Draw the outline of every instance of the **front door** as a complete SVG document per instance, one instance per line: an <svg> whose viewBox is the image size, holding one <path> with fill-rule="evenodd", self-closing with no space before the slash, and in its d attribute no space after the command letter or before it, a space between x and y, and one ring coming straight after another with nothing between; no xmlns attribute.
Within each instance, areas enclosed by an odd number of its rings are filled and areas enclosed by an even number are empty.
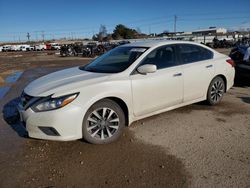
<svg viewBox="0 0 250 188"><path fill-rule="evenodd" d="M140 116L148 114L153 112L159 110L172 106L176 105L181 103L183 99L183 78L182 73L181 66L178 66L175 53L175 47L170 45L166 45L168 46L161 47L154 50L145 58L142 61L140 65L147 64L153 64L157 66L157 71L154 73L149 73L145 75L138 73L133 74L130 78L131 80L133 99L134 112L135 116Z"/></svg>

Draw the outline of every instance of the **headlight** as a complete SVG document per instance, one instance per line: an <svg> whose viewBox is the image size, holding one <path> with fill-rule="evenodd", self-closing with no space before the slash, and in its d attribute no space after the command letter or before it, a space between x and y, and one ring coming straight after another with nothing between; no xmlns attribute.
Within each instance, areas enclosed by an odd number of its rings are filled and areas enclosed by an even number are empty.
<svg viewBox="0 0 250 188"><path fill-rule="evenodd" d="M53 98L49 97L41 100L36 103L31 107L35 112L39 112L53 110L64 107L65 106L70 103L76 98L77 98L78 94L79 93L75 93L75 94L68 95L56 98Z"/></svg>

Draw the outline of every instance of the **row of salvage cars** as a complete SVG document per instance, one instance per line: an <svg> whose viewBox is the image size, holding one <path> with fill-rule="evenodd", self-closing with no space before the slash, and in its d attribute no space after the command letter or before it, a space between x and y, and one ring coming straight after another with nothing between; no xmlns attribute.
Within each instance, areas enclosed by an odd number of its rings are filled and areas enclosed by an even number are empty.
<svg viewBox="0 0 250 188"><path fill-rule="evenodd" d="M60 50L61 46L59 44L55 43L49 43L45 44L38 44L34 45L26 44L12 45L8 45L0 46L0 52L4 52L19 51L35 51L52 50Z"/></svg>

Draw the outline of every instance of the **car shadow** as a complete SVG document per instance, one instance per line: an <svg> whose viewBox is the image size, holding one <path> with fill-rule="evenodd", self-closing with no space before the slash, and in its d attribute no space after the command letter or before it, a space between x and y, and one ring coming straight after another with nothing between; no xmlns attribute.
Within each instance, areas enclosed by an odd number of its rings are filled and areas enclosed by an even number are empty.
<svg viewBox="0 0 250 188"><path fill-rule="evenodd" d="M245 103L250 104L250 97L238 97Z"/></svg>
<svg viewBox="0 0 250 188"><path fill-rule="evenodd" d="M234 82L234 86L237 87L250 87L250 79L242 78L240 78L236 77Z"/></svg>
<svg viewBox="0 0 250 188"><path fill-rule="evenodd" d="M27 138L28 136L27 132L20 121L20 118L19 113L17 109L17 106L20 100L19 96L18 98L15 98L9 101L4 105L2 110L3 118L8 125L10 125L13 130L21 137Z"/></svg>

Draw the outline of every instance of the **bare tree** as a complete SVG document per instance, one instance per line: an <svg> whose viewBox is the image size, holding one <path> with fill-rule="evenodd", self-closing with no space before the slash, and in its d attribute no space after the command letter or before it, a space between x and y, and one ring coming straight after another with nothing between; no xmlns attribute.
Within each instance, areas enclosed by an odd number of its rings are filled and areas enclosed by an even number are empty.
<svg viewBox="0 0 250 188"><path fill-rule="evenodd" d="M107 35L107 29L105 25L101 25L99 30L98 39L99 41L103 41L103 37L104 39Z"/></svg>

